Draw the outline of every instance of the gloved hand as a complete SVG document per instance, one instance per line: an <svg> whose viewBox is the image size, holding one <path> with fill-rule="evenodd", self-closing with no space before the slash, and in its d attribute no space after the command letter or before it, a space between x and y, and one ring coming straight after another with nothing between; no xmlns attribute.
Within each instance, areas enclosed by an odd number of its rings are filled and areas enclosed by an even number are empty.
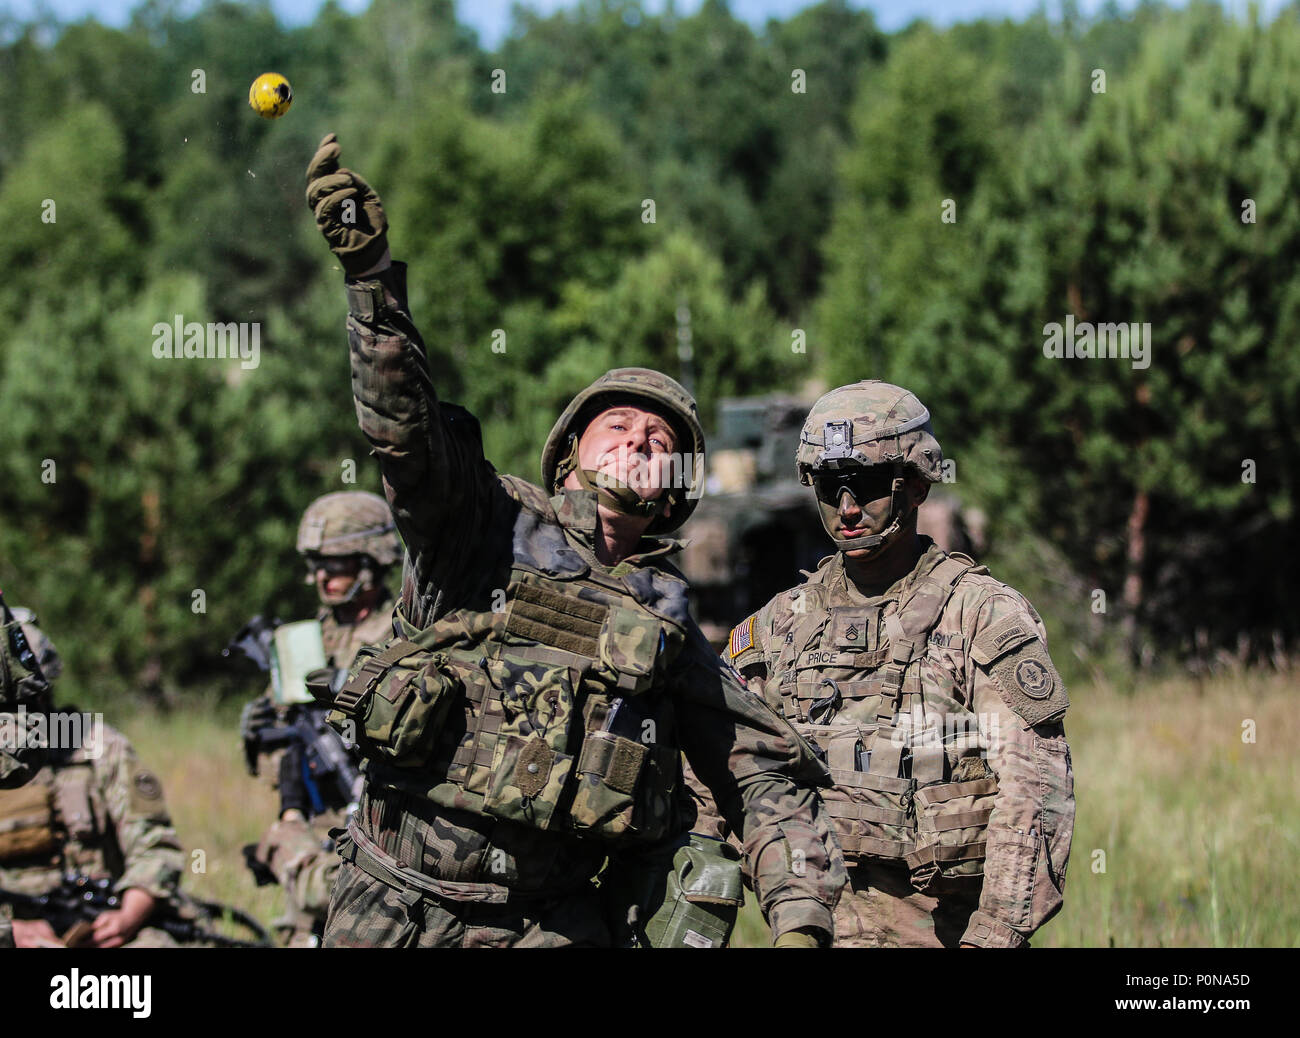
<svg viewBox="0 0 1300 1038"><path fill-rule="evenodd" d="M815 948L822 947L823 941L816 935L821 932L808 929L795 929L782 934L774 942L774 948Z"/></svg>
<svg viewBox="0 0 1300 1038"><path fill-rule="evenodd" d="M276 706L268 695L264 694L248 702L240 713L240 731L246 764L250 775L257 776L258 770L259 743L256 736L257 730L277 724Z"/></svg>
<svg viewBox="0 0 1300 1038"><path fill-rule="evenodd" d="M338 165L340 150L335 133L325 136L308 166L306 200L315 217L317 225L348 275L355 277L367 272L381 260L387 250L387 220L379 197L360 175Z"/></svg>

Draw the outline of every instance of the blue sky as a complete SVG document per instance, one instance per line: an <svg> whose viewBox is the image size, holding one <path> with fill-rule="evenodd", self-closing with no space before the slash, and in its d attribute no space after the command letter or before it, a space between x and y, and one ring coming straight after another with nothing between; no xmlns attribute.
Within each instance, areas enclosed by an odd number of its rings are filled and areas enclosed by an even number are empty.
<svg viewBox="0 0 1300 1038"><path fill-rule="evenodd" d="M876 3L861 3L850 0L853 7L868 7L875 11L878 24L887 31L898 29L917 17L926 17L940 25L977 18L982 15L1022 18L1039 6L1040 0L888 0ZM91 14L105 24L122 26L138 0L8 0L0 5L20 19L31 18L40 7L50 11L62 20L75 20ZM512 0L457 0L458 19L477 29L482 46L493 50L509 29ZM782 19L809 5L809 0L731 0L731 11L758 29L770 16ZM310 22L322 0L272 0L272 7L288 25ZM545 13L574 5L570 0L533 0L527 5ZM344 9L355 12L368 7L368 0L339 0ZM1102 0L1080 0L1078 7L1087 15L1102 7ZM689 13L699 8L699 0L677 0L678 12ZM1280 7L1283 0L1268 0L1260 6L1269 13ZM648 0L644 6L651 11L662 10L664 3ZM1059 12L1059 0L1049 0L1048 11ZM1119 0L1122 10L1134 7L1132 0ZM1240 10L1245 6L1238 0L1225 5Z"/></svg>

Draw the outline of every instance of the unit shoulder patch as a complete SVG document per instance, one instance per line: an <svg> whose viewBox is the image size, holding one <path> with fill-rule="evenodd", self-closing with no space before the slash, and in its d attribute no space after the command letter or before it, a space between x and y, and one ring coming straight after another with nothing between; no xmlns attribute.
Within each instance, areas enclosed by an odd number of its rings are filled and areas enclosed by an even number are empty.
<svg viewBox="0 0 1300 1038"><path fill-rule="evenodd" d="M149 816L166 816L166 810L161 783L152 772L142 769L135 772L130 782L129 791L130 806L134 813Z"/></svg>
<svg viewBox="0 0 1300 1038"><path fill-rule="evenodd" d="M993 663L989 670L1004 700L1024 721L1026 728L1063 717L1069 705L1068 693L1042 641L1034 636L1031 640L1020 642Z"/></svg>

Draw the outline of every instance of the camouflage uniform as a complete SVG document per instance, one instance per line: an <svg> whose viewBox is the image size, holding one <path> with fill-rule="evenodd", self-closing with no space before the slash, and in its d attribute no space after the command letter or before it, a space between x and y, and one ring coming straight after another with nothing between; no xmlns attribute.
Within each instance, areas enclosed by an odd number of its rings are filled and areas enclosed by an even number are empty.
<svg viewBox="0 0 1300 1038"><path fill-rule="evenodd" d="M18 726L25 725L27 709L39 710L48 706L49 687L45 679L28 671L17 657L17 647L11 639L13 629L20 621L16 618L0 627L0 797L4 791L24 785L43 764L46 756L44 748L25 744L19 745ZM11 910L8 905L0 905L0 948L12 947Z"/></svg>
<svg viewBox="0 0 1300 1038"><path fill-rule="evenodd" d="M31 620L31 613L20 608L12 610L12 620L0 626L0 789L12 788L28 781L44 761L44 748L19 737L19 726L24 724L28 713L48 710L50 691L46 675L37 673L22 662L19 655L26 623Z"/></svg>
<svg viewBox="0 0 1300 1038"><path fill-rule="evenodd" d="M329 832L346 824L347 810L335 807L307 819L278 819L265 833L255 856L272 871L286 895L285 915L275 923L278 936L286 947L313 947L319 944L334 883L341 863ZM357 555L365 558L356 584L360 588L381 584L384 569L401 559L401 549L387 505L376 495L360 492L337 492L318 499L307 508L300 525L297 543L298 553L342 557ZM347 670L363 646L387 641L393 634L391 597L386 593L362 620L353 624L339 621L335 607L325 607L317 614L327 666ZM266 763L260 770L278 788L281 750L266 755Z"/></svg>
<svg viewBox="0 0 1300 1038"><path fill-rule="evenodd" d="M284 890L286 901L284 916L276 921L276 933L286 947L313 947L319 944L334 883L341 863L329 832L346 824L346 811L335 807L309 819L278 819L265 833L257 851L257 858L269 867ZM349 668L363 646L388 640L392 636L391 602L386 600L358 624L341 624L329 608L318 613L328 666ZM280 751L266 755L268 763L259 770L278 788Z"/></svg>
<svg viewBox="0 0 1300 1038"><path fill-rule="evenodd" d="M176 897L184 858L164 802L161 784L155 775L141 765L126 737L108 725L84 732L80 747L56 747L48 751L44 765L22 790L0 790L0 818L7 818L0 844L0 888L20 894L40 895L57 886L66 873L78 873L94 879L112 879L115 894L137 887L161 902ZM52 681L61 673L61 659L29 611L14 609L46 679ZM169 934L145 924L126 947L165 947L177 944Z"/></svg>
<svg viewBox="0 0 1300 1038"><path fill-rule="evenodd" d="M51 760L22 792L28 794L39 787L47 790L54 845L0 863L0 887L13 892L37 896L58 885L65 872L76 872L95 878L113 878L115 893L137 887L162 902L175 896L184 862L183 852L171 824L158 778L140 764L128 740L120 733L105 724L101 748L92 743L76 749L51 751ZM127 947L172 946L176 942L162 930L145 925ZM17 792L0 791L0 814L4 798Z"/></svg>
<svg viewBox="0 0 1300 1038"><path fill-rule="evenodd" d="M769 703L825 751L836 788L822 794L850 864L851 885L836 910L836 943L845 946L1020 946L1060 909L1074 818L1072 770L1062 722L1069 698L1048 654L1043 622L1025 598L964 556L942 552L929 538L919 537L921 552L913 570L878 596L866 597L847 576L842 552L824 559L805 583L778 595L734 629L725 654ZM832 445L826 419L851 418L851 445L860 455L846 464L869 464L881 457L930 477L942 457L929 429L928 414L910 393L882 383L862 383L828 395L815 407L803 434L801 478ZM702 794L700 831L726 833Z"/></svg>
<svg viewBox="0 0 1300 1038"><path fill-rule="evenodd" d="M427 355L407 309L404 264L362 278L386 253L386 219L377 195L354 172L340 168L333 135L324 140L309 168L308 206L347 273L353 389L359 422L381 464L385 490L407 552L395 643L359 662L335 705L349 721L364 724L367 787L346 839L324 939L327 945L608 945L613 939L592 881L610 856L684 837L694 816L680 779L682 750L720 799L723 812L743 833L763 907L778 935L803 929L829 934L844 868L811 786L827 778L802 743L713 653L688 614L686 583L665 559L679 545L656 536L676 528L695 504L674 494L672 517L640 499L630 487L592 487L592 473L576 467L577 440L594 408L615 393L667 412L680 444L704 452L693 400L669 378L640 368L611 372L575 399L555 427L543 453L543 489L494 470L484 457L477 422L467 411L438 400ZM597 559L598 500L621 511L656 510L637 551L611 568ZM561 490L562 471L574 471L584 490ZM344 220L339 213L352 198L359 218Z"/></svg>

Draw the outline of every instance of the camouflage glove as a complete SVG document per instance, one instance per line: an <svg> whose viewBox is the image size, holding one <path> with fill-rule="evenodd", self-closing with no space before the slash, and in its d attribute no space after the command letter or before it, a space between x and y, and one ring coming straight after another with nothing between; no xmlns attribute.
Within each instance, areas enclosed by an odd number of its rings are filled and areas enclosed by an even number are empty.
<svg viewBox="0 0 1300 1038"><path fill-rule="evenodd" d="M260 749L260 741L257 736L258 730L276 724L277 720L276 708L270 697L264 694L250 701L241 711L240 722L240 731L246 764L249 774L255 777L258 773L258 760Z"/></svg>
<svg viewBox="0 0 1300 1038"><path fill-rule="evenodd" d="M308 166L306 200L315 217L317 225L348 276L355 277L370 270L380 261L387 249L387 221L379 196L359 175L338 165L340 150L335 133L325 136Z"/></svg>

